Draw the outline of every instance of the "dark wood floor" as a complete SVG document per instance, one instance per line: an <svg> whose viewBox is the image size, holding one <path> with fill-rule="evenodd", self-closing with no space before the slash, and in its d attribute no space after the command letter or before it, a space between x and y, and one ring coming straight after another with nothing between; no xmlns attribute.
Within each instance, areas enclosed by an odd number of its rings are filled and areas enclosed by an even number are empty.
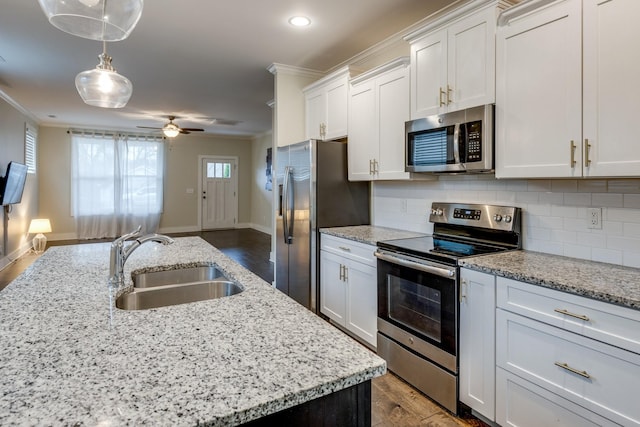
<svg viewBox="0 0 640 427"><path fill-rule="evenodd" d="M472 417L455 417L419 392L391 373L372 380L372 427L430 427L487 426ZM271 239L269 235L252 229L238 229L234 230L222 230L191 233L172 234L176 237L198 235L236 261L257 274L270 284L273 279L273 266L269 259L271 247ZM16 277L36 259L37 255L29 253L15 261L0 272L0 290ZM47 243L50 246L84 243L82 241L56 241Z"/></svg>

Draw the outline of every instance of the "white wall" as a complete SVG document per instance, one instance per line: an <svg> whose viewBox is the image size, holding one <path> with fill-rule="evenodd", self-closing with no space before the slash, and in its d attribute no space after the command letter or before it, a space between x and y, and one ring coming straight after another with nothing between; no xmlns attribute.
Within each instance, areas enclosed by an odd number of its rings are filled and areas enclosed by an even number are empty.
<svg viewBox="0 0 640 427"><path fill-rule="evenodd" d="M38 178L32 174L28 174L21 203L12 206L12 210L6 219L4 209L0 207L0 269L24 252L29 249L29 239L33 237L27 234L28 227L31 219L36 217L38 213ZM5 176L7 166L10 161L25 162L24 150L25 134L25 124L28 123L35 128L34 122L26 115L0 97L0 176ZM4 240L5 236L8 241L4 248ZM5 231L4 225L6 220L7 226Z"/></svg>
<svg viewBox="0 0 640 427"><path fill-rule="evenodd" d="M238 215L238 223L240 227L249 227L252 221L252 186L253 176L252 139L244 138L191 134L179 136L167 143L166 162L165 195L163 212L160 224L160 232L183 232L199 230L198 217L198 168L200 155L231 156L238 158ZM40 159L48 159L41 163L40 184L40 214L51 218L53 231L48 237L52 240L76 239L75 223L71 215L70 198L70 137L65 128L44 127L40 129L38 154ZM187 193L188 188L194 189L194 193Z"/></svg>
<svg viewBox="0 0 640 427"><path fill-rule="evenodd" d="M419 182L378 182L373 184L372 223L376 225L432 233L432 227L428 220L428 212L433 201L498 204L522 207L523 213L523 247L528 250L640 268L640 179L590 180L497 180L492 176L473 175L442 177L435 181ZM587 210L588 206L602 208L603 229L587 229Z"/></svg>
<svg viewBox="0 0 640 427"><path fill-rule="evenodd" d="M273 140L272 133L268 132L255 138L252 145L252 170L251 193L251 227L265 233L272 234L272 192L265 188L267 181L266 167L267 149L273 147Z"/></svg>

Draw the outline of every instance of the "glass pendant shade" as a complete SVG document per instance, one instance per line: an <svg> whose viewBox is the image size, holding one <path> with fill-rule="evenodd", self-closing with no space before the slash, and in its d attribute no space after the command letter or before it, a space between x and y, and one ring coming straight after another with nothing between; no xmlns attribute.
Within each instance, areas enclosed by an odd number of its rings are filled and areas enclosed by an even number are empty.
<svg viewBox="0 0 640 427"><path fill-rule="evenodd" d="M57 28L73 35L89 39L103 41L119 41L128 37L140 19L143 7L143 0L38 0L40 5L51 24Z"/></svg>
<svg viewBox="0 0 640 427"><path fill-rule="evenodd" d="M111 65L111 58L103 52L99 57L100 62L95 69L84 71L78 74L75 79L76 88L84 102L89 105L106 108L121 108L125 106L129 100L132 94L132 84L127 78L117 73Z"/></svg>
<svg viewBox="0 0 640 427"><path fill-rule="evenodd" d="M175 137L179 134L180 130L180 128L176 125L172 123L169 123L163 127L163 132L165 136L171 138Z"/></svg>

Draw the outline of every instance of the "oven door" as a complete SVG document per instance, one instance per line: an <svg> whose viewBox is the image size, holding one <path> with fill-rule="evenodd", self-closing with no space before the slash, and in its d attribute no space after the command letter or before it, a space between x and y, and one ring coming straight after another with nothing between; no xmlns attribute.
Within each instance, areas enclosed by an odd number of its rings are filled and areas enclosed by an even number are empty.
<svg viewBox="0 0 640 427"><path fill-rule="evenodd" d="M457 372L457 268L379 249L376 251L378 278L378 326L379 332L453 372Z"/></svg>

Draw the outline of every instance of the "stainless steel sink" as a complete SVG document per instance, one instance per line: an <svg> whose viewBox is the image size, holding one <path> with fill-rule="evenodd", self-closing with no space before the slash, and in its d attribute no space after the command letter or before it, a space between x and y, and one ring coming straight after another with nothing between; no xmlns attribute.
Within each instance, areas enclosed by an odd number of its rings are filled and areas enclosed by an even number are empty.
<svg viewBox="0 0 640 427"><path fill-rule="evenodd" d="M135 288L145 288L178 284L198 282L218 280L228 280L215 266L201 266L195 267L178 269L134 274L132 277Z"/></svg>
<svg viewBox="0 0 640 427"><path fill-rule="evenodd" d="M159 287L141 288L135 289L131 292L123 294L116 299L116 307L125 310L140 310L175 305L194 302L225 297L237 294L243 291L241 287L235 283L227 280L215 280L211 281L205 281L167 285Z"/></svg>

